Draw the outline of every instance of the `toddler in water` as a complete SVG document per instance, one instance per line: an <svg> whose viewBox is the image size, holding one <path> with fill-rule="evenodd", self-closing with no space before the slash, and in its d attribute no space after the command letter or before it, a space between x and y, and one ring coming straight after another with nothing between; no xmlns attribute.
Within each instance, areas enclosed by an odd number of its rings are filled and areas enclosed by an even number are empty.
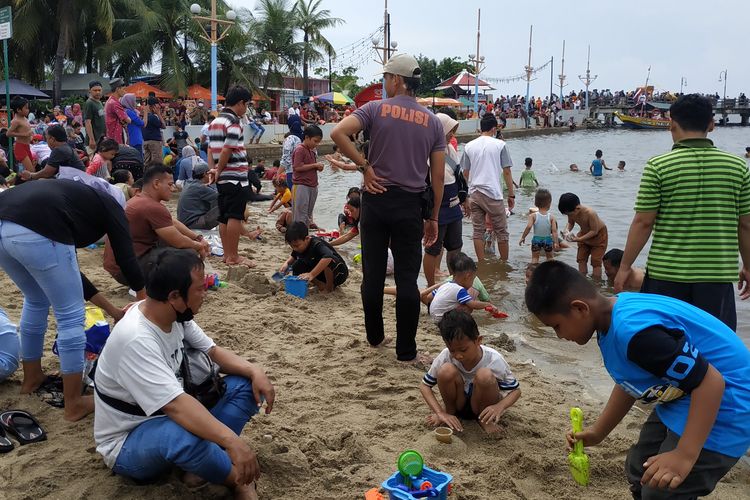
<svg viewBox="0 0 750 500"><path fill-rule="evenodd" d="M528 157L525 160L525 170L521 172L519 183L521 188L536 187L540 186L537 179L535 173L532 169L532 158Z"/></svg>
<svg viewBox="0 0 750 500"><path fill-rule="evenodd" d="M605 162L602 157L604 153L600 150L596 150L595 154L595 158L592 162L590 168L591 174L595 177L602 177L603 173L603 169L612 170L611 168L607 167Z"/></svg>
<svg viewBox="0 0 750 500"><path fill-rule="evenodd" d="M607 227L592 208L582 205L578 196L572 193L565 193L560 198L558 205L558 210L569 218L563 236L569 241L578 243L577 259L579 270L582 274L587 275L587 262L590 258L593 270L592 275L594 279L601 279L602 271L602 260L607 248L608 240L608 234ZM574 228L575 224L579 225L580 231L577 235L573 235L569 232Z"/></svg>
<svg viewBox="0 0 750 500"><path fill-rule="evenodd" d="M482 337L472 316L462 311L454 310L446 313L438 325L446 347L435 359L422 380L420 392L432 413L427 419L427 423L432 426L445 425L456 431L464 431L460 420L476 420L487 433L494 433L501 430L498 424L502 415L520 398L519 384L502 355L495 350L482 344ZM432 390L437 385L445 407L441 406Z"/></svg>
<svg viewBox="0 0 750 500"><path fill-rule="evenodd" d="M541 188L536 191L535 198L535 205L538 211L529 214L527 225L519 241L519 246L523 245L527 236L532 229L534 233L531 244L532 254L532 263L538 263L541 251L544 250L548 261L554 258L553 250L559 250L559 245L557 241L557 223L550 211L552 200L552 194L546 189Z"/></svg>
<svg viewBox="0 0 750 500"><path fill-rule="evenodd" d="M624 161L619 161L618 164L618 169L619 171L623 171L625 170L626 162Z"/></svg>
<svg viewBox="0 0 750 500"><path fill-rule="evenodd" d="M613 283L618 271L624 254L621 249L611 249L603 256L603 266L609 282ZM628 279L622 288L626 291L640 291L645 275L644 269L634 268Z"/></svg>

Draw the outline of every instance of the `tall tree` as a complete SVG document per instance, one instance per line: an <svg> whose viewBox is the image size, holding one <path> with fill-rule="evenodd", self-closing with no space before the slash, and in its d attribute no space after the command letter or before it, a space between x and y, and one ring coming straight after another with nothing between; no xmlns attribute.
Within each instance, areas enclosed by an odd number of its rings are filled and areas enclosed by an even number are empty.
<svg viewBox="0 0 750 500"><path fill-rule="evenodd" d="M39 83L43 80L45 65L51 63L53 70L53 102L59 105L61 96L61 82L66 59L70 61L80 60L80 53L71 58L71 50L76 39L83 34L83 28L90 18L93 24L104 36L107 41L111 40L115 0L12 0L15 30L12 42L17 53L15 61L20 63L19 71L20 75L28 78L33 83Z"/></svg>
<svg viewBox="0 0 750 500"><path fill-rule="evenodd" d="M331 17L328 9L320 9L321 0L297 0L294 8L295 18L294 24L303 32L302 72L303 78L303 89L304 95L310 95L309 80L309 65L322 60L325 53L330 57L335 56L335 51L331 44L322 34L323 30L335 27L344 23L343 19Z"/></svg>
<svg viewBox="0 0 750 500"><path fill-rule="evenodd" d="M294 23L289 21L293 14L286 0L260 0L256 8L255 15L248 28L252 38L252 43L255 53L253 57L257 65L263 71L262 90L266 92L271 82L280 86L283 82L283 74L297 74L297 64L301 61L303 50L301 43L295 42L294 38L295 32Z"/></svg>

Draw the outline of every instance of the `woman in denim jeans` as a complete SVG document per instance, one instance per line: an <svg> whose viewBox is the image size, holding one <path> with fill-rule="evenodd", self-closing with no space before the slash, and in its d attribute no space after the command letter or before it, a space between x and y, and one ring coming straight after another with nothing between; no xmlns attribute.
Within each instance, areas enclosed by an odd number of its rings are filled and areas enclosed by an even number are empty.
<svg viewBox="0 0 750 500"><path fill-rule="evenodd" d="M65 419L71 421L79 420L94 410L93 396L82 396L82 377L86 339L84 329L85 312L83 286L76 255L76 248L85 247L108 235L113 246L118 263L140 296L144 296L142 275L134 254L124 210L113 197L76 181L59 179L27 182L0 195L0 266L20 289L24 297L20 324L21 356L24 375L20 393L32 393L46 382L41 363L49 309L52 305L57 323L57 341L63 385Z"/></svg>

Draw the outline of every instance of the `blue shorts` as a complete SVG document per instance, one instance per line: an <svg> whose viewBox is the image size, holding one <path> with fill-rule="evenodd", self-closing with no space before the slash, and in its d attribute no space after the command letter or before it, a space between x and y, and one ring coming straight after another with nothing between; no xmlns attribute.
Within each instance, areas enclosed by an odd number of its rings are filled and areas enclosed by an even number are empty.
<svg viewBox="0 0 750 500"><path fill-rule="evenodd" d="M548 253L552 252L554 248L554 242L551 236L549 237L541 237L533 236L531 244L532 252L539 252L543 250Z"/></svg>

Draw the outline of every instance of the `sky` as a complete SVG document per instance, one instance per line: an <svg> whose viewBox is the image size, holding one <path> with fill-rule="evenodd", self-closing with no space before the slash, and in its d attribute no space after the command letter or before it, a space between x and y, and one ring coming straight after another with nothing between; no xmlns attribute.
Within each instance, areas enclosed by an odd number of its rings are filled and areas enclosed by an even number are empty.
<svg viewBox="0 0 750 500"><path fill-rule="evenodd" d="M587 45L591 46L591 76L598 75L590 89L632 90L644 84L650 67L649 84L660 90L680 91L681 76L687 80L684 92L724 93L723 70L727 71L726 92L729 97L750 91L750 66L747 62L746 35L750 2L746 0L662 0L647 2L626 2L619 0L579 0L572 2L545 0L510 1L390 0L387 5L391 20L391 38L398 42L398 52L424 55L438 60L458 55L463 60L476 53L477 9L481 9L480 54L486 57L481 77L502 78L521 74L528 60L529 30L533 23L532 66L539 67L554 57L553 92L558 93L563 39L565 43L565 93L585 88L578 77L586 73ZM356 63L360 84L372 81L381 68L371 42L364 39L383 24L384 0L323 0L321 6L346 23L323 33L340 56L332 65ZM549 95L550 73L548 66L531 80L531 95ZM526 80L510 83L492 83L497 89L493 94L525 94ZM257 0L227 0L233 7L254 10Z"/></svg>

